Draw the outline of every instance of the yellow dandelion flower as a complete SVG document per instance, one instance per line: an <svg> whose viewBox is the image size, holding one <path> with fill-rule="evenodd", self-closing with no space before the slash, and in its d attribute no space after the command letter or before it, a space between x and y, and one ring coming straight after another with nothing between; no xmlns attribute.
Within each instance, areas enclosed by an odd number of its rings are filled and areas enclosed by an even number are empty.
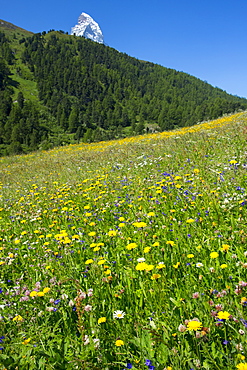
<svg viewBox="0 0 247 370"><path fill-rule="evenodd" d="M229 250L230 246L231 245L225 244L223 244L221 250L221 251L226 252Z"/></svg>
<svg viewBox="0 0 247 370"><path fill-rule="evenodd" d="M27 338L29 339L25 339L22 343L22 344L27 345L31 340L31 338Z"/></svg>
<svg viewBox="0 0 247 370"><path fill-rule="evenodd" d="M37 296L41 297L45 295L45 293L43 292L39 292L38 291Z"/></svg>
<svg viewBox="0 0 247 370"><path fill-rule="evenodd" d="M135 268L137 271L141 271L145 270L147 266L148 266L146 262L139 262Z"/></svg>
<svg viewBox="0 0 247 370"><path fill-rule="evenodd" d="M219 253L217 252L211 252L210 254L210 258L215 259L219 256Z"/></svg>
<svg viewBox="0 0 247 370"><path fill-rule="evenodd" d="M33 291L32 292L31 291L29 295L31 296L29 297L33 297L37 296L37 291Z"/></svg>
<svg viewBox="0 0 247 370"><path fill-rule="evenodd" d="M230 317L231 316L230 313L229 313L226 311L219 311L217 316L219 319L223 319L228 320Z"/></svg>
<svg viewBox="0 0 247 370"><path fill-rule="evenodd" d="M189 321L189 323L187 325L187 330L191 331L194 330L194 331L201 330L202 326L202 322L197 321L195 320L191 320L193 321Z"/></svg>
<svg viewBox="0 0 247 370"><path fill-rule="evenodd" d="M186 220L186 223L193 223L195 220L191 218L190 218Z"/></svg>
<svg viewBox="0 0 247 370"><path fill-rule="evenodd" d="M100 324L106 322L106 317L100 317L98 320L98 324Z"/></svg>
<svg viewBox="0 0 247 370"><path fill-rule="evenodd" d="M93 259L89 259L85 261L86 266L87 265L90 264L94 262Z"/></svg>
<svg viewBox="0 0 247 370"><path fill-rule="evenodd" d="M116 340L115 345L119 347L125 344L124 343L122 340L121 340Z"/></svg>
<svg viewBox="0 0 247 370"><path fill-rule="evenodd" d="M151 249L151 247L145 247L143 252L146 253L148 253Z"/></svg>
<svg viewBox="0 0 247 370"><path fill-rule="evenodd" d="M246 297L242 297L241 300L241 304L243 304L247 303L247 298Z"/></svg>
<svg viewBox="0 0 247 370"><path fill-rule="evenodd" d="M155 247L160 246L160 244L157 240L157 242L155 242L151 245Z"/></svg>
<svg viewBox="0 0 247 370"><path fill-rule="evenodd" d="M165 243L168 245L174 246L175 244L175 242L174 241L170 241L170 240Z"/></svg>
<svg viewBox="0 0 247 370"><path fill-rule="evenodd" d="M99 263L96 264L101 265L102 265L107 261L103 259L97 262Z"/></svg>
<svg viewBox="0 0 247 370"><path fill-rule="evenodd" d="M111 270L109 269L108 269L105 271L103 272L107 275L110 275L111 274Z"/></svg>
<svg viewBox="0 0 247 370"><path fill-rule="evenodd" d="M147 226L148 225L144 222L137 222L133 223L133 226L140 228L143 228Z"/></svg>
<svg viewBox="0 0 247 370"><path fill-rule="evenodd" d="M137 244L135 243L129 243L126 247L126 249L131 250L137 247Z"/></svg>
<svg viewBox="0 0 247 370"><path fill-rule="evenodd" d="M235 367L239 370L247 370L247 363L240 363Z"/></svg>
<svg viewBox="0 0 247 370"><path fill-rule="evenodd" d="M116 236L117 234L118 233L114 230L110 230L108 233L109 236Z"/></svg>
<svg viewBox="0 0 247 370"><path fill-rule="evenodd" d="M49 292L50 290L50 288L49 287L45 287L43 290L43 291L45 294Z"/></svg>

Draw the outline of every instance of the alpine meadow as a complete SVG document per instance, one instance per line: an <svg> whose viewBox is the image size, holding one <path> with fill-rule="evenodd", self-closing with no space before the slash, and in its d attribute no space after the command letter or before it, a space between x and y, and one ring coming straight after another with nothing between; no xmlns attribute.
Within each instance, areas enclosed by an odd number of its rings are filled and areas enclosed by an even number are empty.
<svg viewBox="0 0 247 370"><path fill-rule="evenodd" d="M60 370L64 369L121 370L223 370L247 370L247 281L246 212L247 126L246 99L233 96L190 75L132 58L109 47L83 38L52 31L34 35L7 22L1 20L0 45L1 54L0 63L0 230L0 370Z"/></svg>

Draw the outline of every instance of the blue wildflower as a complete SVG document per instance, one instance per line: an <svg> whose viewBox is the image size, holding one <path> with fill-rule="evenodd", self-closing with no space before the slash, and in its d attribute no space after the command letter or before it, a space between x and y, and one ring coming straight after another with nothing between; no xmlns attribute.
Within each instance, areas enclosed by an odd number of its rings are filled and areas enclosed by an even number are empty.
<svg viewBox="0 0 247 370"><path fill-rule="evenodd" d="M245 327L247 327L247 321L243 319L240 319L240 320Z"/></svg>

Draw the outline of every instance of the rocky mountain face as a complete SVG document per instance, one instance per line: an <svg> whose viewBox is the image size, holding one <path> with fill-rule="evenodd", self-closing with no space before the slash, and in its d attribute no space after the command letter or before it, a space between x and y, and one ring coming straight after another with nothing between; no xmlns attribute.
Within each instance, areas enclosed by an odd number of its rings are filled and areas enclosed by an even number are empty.
<svg viewBox="0 0 247 370"><path fill-rule="evenodd" d="M83 13L79 16L78 20L78 24L71 28L71 35L82 36L86 38L88 38L94 41L99 43L103 43L103 34L97 22L95 22L93 18L87 14Z"/></svg>

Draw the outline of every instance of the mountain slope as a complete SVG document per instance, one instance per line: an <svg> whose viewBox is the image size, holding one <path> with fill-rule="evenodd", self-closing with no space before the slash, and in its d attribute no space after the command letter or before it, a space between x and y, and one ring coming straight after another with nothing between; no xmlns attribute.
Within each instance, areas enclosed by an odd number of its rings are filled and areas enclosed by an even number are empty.
<svg viewBox="0 0 247 370"><path fill-rule="evenodd" d="M23 64L21 60L21 55L23 51L23 46L20 42L25 38L33 35L33 33L16 26L12 23L0 20L0 33L4 33L4 34L8 41L5 45L8 44L12 55L12 63L8 63L11 73L11 79L16 82L13 84L14 92L13 98L15 101L20 90L22 91L26 98L31 99L38 99L38 94L36 84L34 80L33 76L28 67Z"/></svg>
<svg viewBox="0 0 247 370"><path fill-rule="evenodd" d="M53 31L33 35L16 27L14 34L12 27L6 28L0 28L0 48L6 52L2 61L3 79L4 83L1 88L1 94L7 94L8 98L0 111L0 142L3 154L32 150L39 147L46 148L75 140L94 141L104 140L143 132L152 129L165 130L192 125L200 121L209 119L241 109L247 109L247 100L229 94L190 75L147 62L140 61L105 45L96 43L88 39L68 35L61 31L57 32ZM9 98L16 102L10 104ZM7 72L9 67L11 74Z"/></svg>
<svg viewBox="0 0 247 370"><path fill-rule="evenodd" d="M43 36L37 35L28 39L24 55L24 59L34 71L35 77L38 83L39 95L42 101L51 108L54 115L59 118L59 110L65 114L65 121L69 119L69 115L73 106L77 108L83 117L80 121L89 125L93 123L106 129L113 125L127 126L140 120L149 122L158 123L161 129L170 129L176 126L190 125L207 118L215 118L224 113L228 113L236 109L246 107L246 100L232 96L190 75L147 62L143 62L124 54L104 45L100 45L85 39L56 34ZM68 122L64 124L67 130ZM36 50L32 50L34 43Z"/></svg>
<svg viewBox="0 0 247 370"><path fill-rule="evenodd" d="M33 35L33 33L24 29L21 28L9 22L5 21L1 19L0 20L0 30L5 32L7 36L9 36L15 34L15 35L18 40L18 35L23 37L27 36L26 37Z"/></svg>

